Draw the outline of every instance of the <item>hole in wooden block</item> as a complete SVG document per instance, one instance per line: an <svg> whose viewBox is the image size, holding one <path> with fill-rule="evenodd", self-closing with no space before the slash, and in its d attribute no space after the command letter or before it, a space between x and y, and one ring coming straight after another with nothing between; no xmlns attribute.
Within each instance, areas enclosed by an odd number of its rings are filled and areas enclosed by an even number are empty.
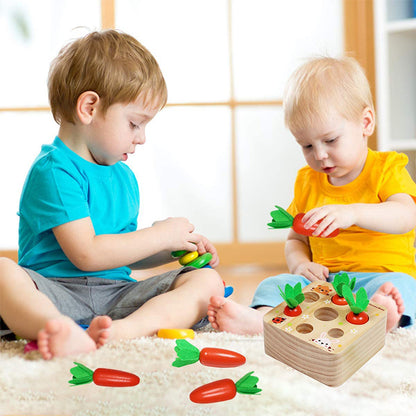
<svg viewBox="0 0 416 416"><path fill-rule="evenodd" d="M302 323L296 327L296 331L300 333L301 334L305 334L309 333L313 331L313 326L309 324L305 323Z"/></svg>
<svg viewBox="0 0 416 416"><path fill-rule="evenodd" d="M333 338L340 338L344 335L344 331L341 329L337 328L333 328L328 331L328 335Z"/></svg>
<svg viewBox="0 0 416 416"><path fill-rule="evenodd" d="M304 294L305 298L305 302L312 303L318 301L320 297L317 293L313 292L307 292Z"/></svg>
<svg viewBox="0 0 416 416"><path fill-rule="evenodd" d="M330 321L335 319L338 317L338 313L335 309L328 307L322 307L324 308L317 309L314 313L315 317L319 320L324 321Z"/></svg>

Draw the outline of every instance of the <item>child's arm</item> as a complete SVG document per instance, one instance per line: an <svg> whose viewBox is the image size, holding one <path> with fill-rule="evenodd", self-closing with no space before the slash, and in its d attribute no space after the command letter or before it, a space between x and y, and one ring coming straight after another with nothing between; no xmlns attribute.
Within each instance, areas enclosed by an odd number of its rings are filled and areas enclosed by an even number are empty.
<svg viewBox="0 0 416 416"><path fill-rule="evenodd" d="M174 258L172 255L172 251L168 250L165 250L154 255L129 265L130 268L135 269L146 269L160 266L161 265L169 263L173 261L178 261L178 258ZM208 239L201 235L201 241L197 244L197 249L200 255L208 252L212 254L212 259L209 264L214 268L218 266L219 262L219 258L216 250L214 246Z"/></svg>
<svg viewBox="0 0 416 416"><path fill-rule="evenodd" d="M285 246L285 254L286 260L290 273L303 276L311 281L320 280L324 280L326 281L329 276L329 271L327 267L311 261L312 256L310 250L308 237L298 234L292 230L290 230Z"/></svg>
<svg viewBox="0 0 416 416"><path fill-rule="evenodd" d="M345 229L353 225L366 229L379 232L393 234L402 234L411 231L416 225L416 205L411 196L403 193L399 193L391 196L385 202L372 204L360 203L345 205L327 205L308 211L304 217L305 228L308 228L321 219L323 220L312 235L326 237L337 228Z"/></svg>
<svg viewBox="0 0 416 416"><path fill-rule="evenodd" d="M132 264L128 265L128 267L134 270L140 270L158 267L165 264L179 260L176 258L172 258L171 251L165 250L151 256L138 261Z"/></svg>
<svg viewBox="0 0 416 416"><path fill-rule="evenodd" d="M96 235L90 217L88 217L58 226L53 229L54 234L63 251L72 263L81 270L88 271L98 271L120 267L132 264L161 252L168 252L176 250L201 251L205 249L217 255L212 245L206 244L203 236L193 233L194 227L186 218L169 218L165 220L156 222L151 227L129 233Z"/></svg>

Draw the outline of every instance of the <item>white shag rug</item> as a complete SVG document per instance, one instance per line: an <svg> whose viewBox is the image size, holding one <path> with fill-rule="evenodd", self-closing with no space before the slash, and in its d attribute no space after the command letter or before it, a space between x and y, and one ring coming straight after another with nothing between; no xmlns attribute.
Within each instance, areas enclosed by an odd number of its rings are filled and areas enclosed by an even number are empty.
<svg viewBox="0 0 416 416"><path fill-rule="evenodd" d="M37 352L23 353L24 341L0 342L0 415L67 415L71 416L190 415L228 415L353 416L416 416L416 328L407 330L400 329L387 336L385 347L339 388L330 388L278 362L264 353L263 336L239 336L225 333L209 332L199 332L191 343L199 348L208 347L219 347L234 350L246 356L247 362L243 366L229 369L205 367L198 363L177 369L171 365L176 356L174 340L151 337L137 339L110 344L93 353L44 361ZM259 378L258 387L262 389L261 394L252 396L238 394L230 401L211 404L194 404L189 399L189 393L200 385L223 378L230 378L236 381L250 370ZM140 384L134 387L120 388L100 387L93 384L71 386L68 382L73 361L77 361L91 368L106 367L132 372L140 376Z"/></svg>

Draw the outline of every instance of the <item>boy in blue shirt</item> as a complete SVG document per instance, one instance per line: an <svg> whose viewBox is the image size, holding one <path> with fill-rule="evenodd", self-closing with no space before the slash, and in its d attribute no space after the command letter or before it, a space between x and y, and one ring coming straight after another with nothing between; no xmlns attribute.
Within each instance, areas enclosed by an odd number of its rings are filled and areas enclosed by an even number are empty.
<svg viewBox="0 0 416 416"><path fill-rule="evenodd" d="M131 278L129 264L139 268L151 267L169 262L173 250L209 252L214 256L210 264L214 267L219 263L216 250L206 238L193 232L195 227L185 218L171 218L153 223L153 227L137 230L137 218L139 207L139 190L133 173L124 163L137 146L145 143L145 127L165 104L167 99L166 85L158 65L152 55L133 37L113 30L89 33L64 47L52 63L48 79L49 98L53 115L60 126L58 135L51 145L44 145L29 172L22 193L19 212L19 266L7 259L0 259L0 315L11 330L24 338L37 339L40 353L46 359L94 350L112 339L130 338L155 334L159 328L192 327L205 316L210 296L223 294L223 282L213 269L182 268L138 282ZM90 325L86 332L78 324Z"/></svg>

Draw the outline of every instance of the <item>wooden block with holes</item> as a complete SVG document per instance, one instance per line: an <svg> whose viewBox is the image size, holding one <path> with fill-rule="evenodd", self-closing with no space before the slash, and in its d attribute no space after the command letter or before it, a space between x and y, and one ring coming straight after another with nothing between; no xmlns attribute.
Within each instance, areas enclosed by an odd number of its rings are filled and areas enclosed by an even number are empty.
<svg viewBox="0 0 416 416"><path fill-rule="evenodd" d="M264 341L266 354L329 386L338 386L343 383L383 347L385 342L387 313L385 308L370 301L366 309L369 319L367 323L359 325L352 324L346 320L346 316L351 310L348 305L338 305L333 303L332 298L336 293L331 283L324 282L314 282L302 289L305 299L301 304L302 312L299 316L292 317L285 315L284 310L287 303L283 302L264 316Z"/></svg>

